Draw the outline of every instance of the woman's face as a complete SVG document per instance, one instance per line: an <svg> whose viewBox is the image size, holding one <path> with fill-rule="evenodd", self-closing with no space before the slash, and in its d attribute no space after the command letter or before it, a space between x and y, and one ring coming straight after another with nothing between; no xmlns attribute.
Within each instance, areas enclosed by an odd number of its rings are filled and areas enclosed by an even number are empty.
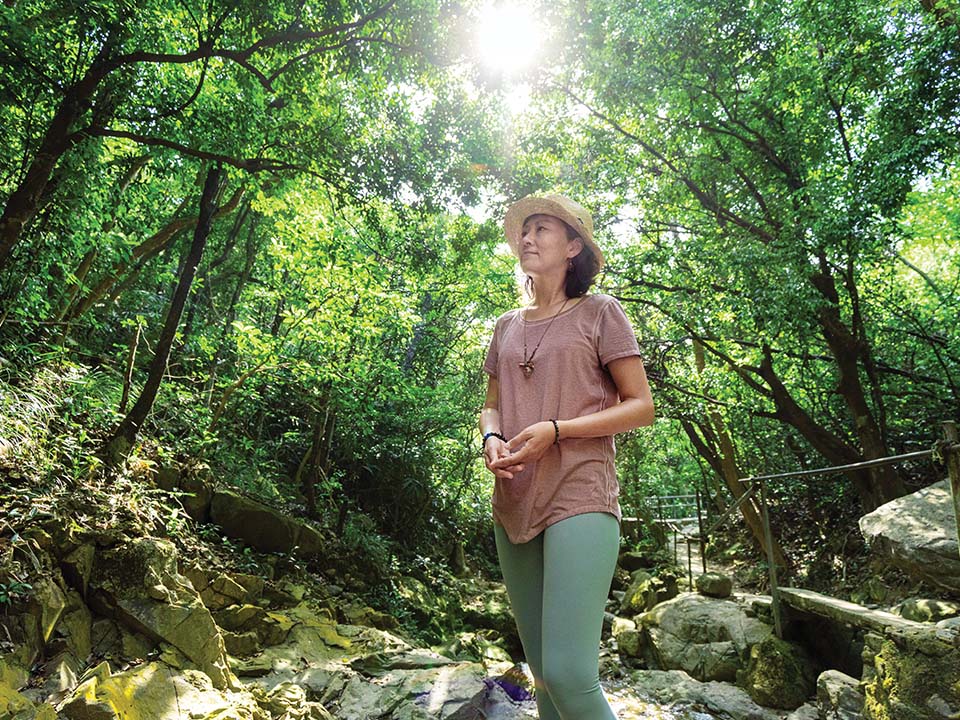
<svg viewBox="0 0 960 720"><path fill-rule="evenodd" d="M582 241L579 237L569 241L567 234L567 226L562 220L550 215L539 214L527 217L522 228L518 248L521 267L526 274L543 274L560 269L565 273L569 259L577 255L582 249Z"/></svg>

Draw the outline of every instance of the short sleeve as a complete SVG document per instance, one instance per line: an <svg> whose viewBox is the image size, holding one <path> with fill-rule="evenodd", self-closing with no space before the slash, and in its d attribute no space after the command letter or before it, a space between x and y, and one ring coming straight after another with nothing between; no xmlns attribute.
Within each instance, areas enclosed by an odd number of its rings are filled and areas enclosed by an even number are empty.
<svg viewBox="0 0 960 720"><path fill-rule="evenodd" d="M601 310L597 327L597 352L601 364L604 368L612 361L625 357L640 355L639 345L632 327L622 307L616 299L611 297L605 307Z"/></svg>
<svg viewBox="0 0 960 720"><path fill-rule="evenodd" d="M485 361L482 370L495 379L498 375L499 339L502 322L498 320L488 348Z"/></svg>

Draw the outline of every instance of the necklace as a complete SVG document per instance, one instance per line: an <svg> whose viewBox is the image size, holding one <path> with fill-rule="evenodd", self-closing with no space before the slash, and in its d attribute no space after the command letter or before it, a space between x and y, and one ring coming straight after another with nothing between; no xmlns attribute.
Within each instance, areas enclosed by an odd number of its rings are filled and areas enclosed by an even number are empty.
<svg viewBox="0 0 960 720"><path fill-rule="evenodd" d="M523 342L524 348L523 352L524 360L518 364L524 375L528 379L533 373L535 366L533 359L542 342L557 316L563 311L570 298L568 296L564 301L559 310L554 314L543 333L540 339L528 357L527 355L526 320L524 317L523 332Z"/></svg>

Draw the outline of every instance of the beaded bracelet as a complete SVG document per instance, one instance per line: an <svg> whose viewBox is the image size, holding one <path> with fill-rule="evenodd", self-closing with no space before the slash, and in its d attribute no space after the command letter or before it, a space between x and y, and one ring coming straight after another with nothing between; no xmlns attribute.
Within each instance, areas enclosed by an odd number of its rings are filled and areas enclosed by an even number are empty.
<svg viewBox="0 0 960 720"><path fill-rule="evenodd" d="M485 448L487 440L491 437L496 437L505 443L507 440L501 433L497 432L489 432L483 435L483 447Z"/></svg>
<svg viewBox="0 0 960 720"><path fill-rule="evenodd" d="M559 425L557 419L550 419L554 426L555 434L554 444L558 444L560 439Z"/></svg>

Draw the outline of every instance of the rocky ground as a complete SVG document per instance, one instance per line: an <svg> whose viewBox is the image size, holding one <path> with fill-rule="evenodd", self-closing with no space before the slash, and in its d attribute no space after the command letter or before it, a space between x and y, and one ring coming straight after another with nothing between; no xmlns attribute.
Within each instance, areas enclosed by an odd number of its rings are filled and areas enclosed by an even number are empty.
<svg viewBox="0 0 960 720"><path fill-rule="evenodd" d="M331 539L284 514L230 492L191 493L207 500L190 509L206 526L222 528L247 550L227 555L116 527L108 531L59 516L37 516L25 529L0 538L0 561L8 569L0 628L0 720L296 720L390 718L510 719L536 716L530 680L515 660L517 645L503 587L474 576L428 575L359 580L363 570L328 559L327 571L302 558L322 556ZM699 576L691 589L678 571L665 571L640 553L624 553L612 593L601 652L603 684L621 720L635 718L768 720L954 718L960 706L960 606L939 600L914 600L899 609L914 622L847 634L798 616L786 641L774 636L770 597L735 592L729 577L717 572ZM442 614L450 631L433 646L414 640L395 616L363 599L387 591L421 627ZM818 634L845 648L828 666L813 640ZM15 588L10 567L30 582ZM363 595L350 585L355 581L376 592Z"/></svg>

